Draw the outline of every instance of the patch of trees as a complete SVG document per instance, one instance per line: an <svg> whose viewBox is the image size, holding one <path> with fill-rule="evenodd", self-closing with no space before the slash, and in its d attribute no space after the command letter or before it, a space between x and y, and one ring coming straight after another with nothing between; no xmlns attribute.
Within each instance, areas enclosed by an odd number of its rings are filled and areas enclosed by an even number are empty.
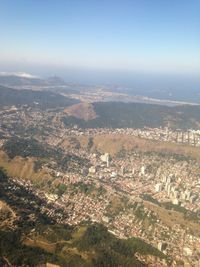
<svg viewBox="0 0 200 267"><path fill-rule="evenodd" d="M57 258L56 255L51 254L39 248L28 247L22 244L22 233L20 230L12 231L8 231L8 232L0 230L0 263L4 264L1 266L6 266L5 258L6 259L8 259L12 266L37 266L38 264L42 264L48 262L57 262Z"/></svg>
<svg viewBox="0 0 200 267"><path fill-rule="evenodd" d="M12 137L14 138L10 138L3 146L3 149L7 154L10 158L14 158L15 156L28 157L33 157L46 158L50 157L53 153L53 151L49 148L44 148L44 146L36 140L34 139L27 139L15 137Z"/></svg>
<svg viewBox="0 0 200 267"><path fill-rule="evenodd" d="M85 167L89 167L89 161L87 159L77 156L73 154L67 154L69 155L65 155L59 162L59 165L63 171L76 172L81 172L82 168Z"/></svg>
<svg viewBox="0 0 200 267"><path fill-rule="evenodd" d="M95 188L94 184L86 184L82 182L78 182L74 184L73 185L73 186L76 191L77 188L77 192L79 190L84 193L87 194L91 193Z"/></svg>
<svg viewBox="0 0 200 267"><path fill-rule="evenodd" d="M44 162L43 160L36 160L34 163L34 171L37 172L40 170Z"/></svg>
<svg viewBox="0 0 200 267"><path fill-rule="evenodd" d="M66 191L67 190L67 186L64 184L59 184L56 190L56 192L58 196L62 196Z"/></svg>
<svg viewBox="0 0 200 267"><path fill-rule="evenodd" d="M88 250L92 248L97 250L99 254L99 259L98 257L99 262L102 262L103 266L135 266L133 265L124 265L123 262L132 262L136 260L134 256L136 252L143 255L153 255L163 259L167 257L163 253L158 250L140 239L136 238L131 238L126 240L122 240L117 238L113 235L109 233L106 227L100 224L94 224L89 226L83 236L77 242L77 247L81 250ZM104 265L109 263L107 257L104 257L104 262L102 256L102 252L104 256L105 255L110 255L113 259L113 263L111 259L110 265ZM117 260L117 265L111 265ZM141 265L134 265L137 266L143 266ZM120 265L120 261L121 263L123 265ZM99 266L101 265L96 265Z"/></svg>
<svg viewBox="0 0 200 267"><path fill-rule="evenodd" d="M145 200L153 203L159 206L161 206L160 202L152 197L151 195L147 194L143 194L139 196L141 197L141 198Z"/></svg>
<svg viewBox="0 0 200 267"><path fill-rule="evenodd" d="M0 181L7 180L7 176L5 171L1 166L0 168Z"/></svg>

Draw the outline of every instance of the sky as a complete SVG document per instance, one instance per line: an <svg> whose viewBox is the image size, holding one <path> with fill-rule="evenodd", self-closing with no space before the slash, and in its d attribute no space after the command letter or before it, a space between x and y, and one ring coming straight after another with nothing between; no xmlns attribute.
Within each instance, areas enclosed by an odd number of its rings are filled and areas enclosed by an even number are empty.
<svg viewBox="0 0 200 267"><path fill-rule="evenodd" d="M7 70L16 68L24 71L26 66L37 66L44 67L52 66L60 68L76 69L110 71L160 73L195 76L200 75L200 0L194 0L16 0L0 0L0 70Z"/></svg>

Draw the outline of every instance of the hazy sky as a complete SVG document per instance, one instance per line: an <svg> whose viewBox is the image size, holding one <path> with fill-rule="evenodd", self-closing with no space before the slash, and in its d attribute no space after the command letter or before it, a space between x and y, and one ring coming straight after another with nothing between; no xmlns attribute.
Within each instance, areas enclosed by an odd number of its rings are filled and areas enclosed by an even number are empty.
<svg viewBox="0 0 200 267"><path fill-rule="evenodd" d="M40 64L51 64L61 66L84 67L106 69L131 70L150 72L167 72L196 74L200 72L200 0L194 0L72 0L0 0L0 55L1 65Z"/></svg>

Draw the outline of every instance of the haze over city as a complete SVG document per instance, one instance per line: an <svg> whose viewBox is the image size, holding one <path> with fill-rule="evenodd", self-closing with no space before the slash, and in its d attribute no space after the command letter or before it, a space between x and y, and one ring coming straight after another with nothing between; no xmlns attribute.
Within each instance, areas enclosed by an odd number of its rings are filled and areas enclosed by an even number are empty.
<svg viewBox="0 0 200 267"><path fill-rule="evenodd" d="M156 86L156 79L164 83L171 77L174 81L174 86L192 82L195 86L199 85L200 59L200 36L199 32L200 24L199 12L200 4L198 0L189 1L185 0L167 1L154 0L150 1L145 0L105 1L94 1L90 0L82 1L68 1L60 0L56 2L52 0L46 1L21 0L19 1L5 0L0 3L1 39L0 48L0 71L21 71L32 72L38 75L47 75L56 74L72 81L76 80L87 82L90 78L94 82L119 82L124 83L128 81L132 84L139 80L153 81Z"/></svg>

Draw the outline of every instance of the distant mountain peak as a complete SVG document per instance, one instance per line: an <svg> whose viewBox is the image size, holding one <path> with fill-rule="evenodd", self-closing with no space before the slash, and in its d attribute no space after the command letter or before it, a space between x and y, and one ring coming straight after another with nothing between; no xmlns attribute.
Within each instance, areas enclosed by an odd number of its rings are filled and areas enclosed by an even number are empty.
<svg viewBox="0 0 200 267"><path fill-rule="evenodd" d="M47 81L51 83L53 83L57 85L65 85L66 84L64 80L60 77L56 75L51 75L53 76L48 77Z"/></svg>
<svg viewBox="0 0 200 267"><path fill-rule="evenodd" d="M24 78L37 79L40 77L30 74L31 73L21 72L0 72L0 76L14 76Z"/></svg>

